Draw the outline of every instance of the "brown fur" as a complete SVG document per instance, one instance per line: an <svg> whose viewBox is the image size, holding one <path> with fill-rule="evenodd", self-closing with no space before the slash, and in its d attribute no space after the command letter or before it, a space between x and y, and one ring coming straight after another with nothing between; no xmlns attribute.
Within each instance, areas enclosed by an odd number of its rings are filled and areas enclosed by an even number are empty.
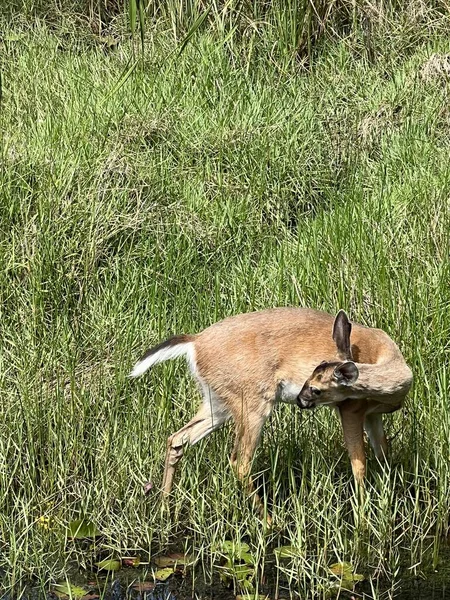
<svg viewBox="0 0 450 600"><path fill-rule="evenodd" d="M338 407L355 478L361 482L365 471L365 458L363 442L363 427L365 426L378 457L382 458L387 451L380 413L399 409L411 383L411 373L395 343L382 331L349 322L342 310L336 319L327 313L311 309L279 308L230 317L214 324L195 336L187 336L182 339L193 347L195 356L190 356L191 365L203 391L204 401L197 415L184 427L169 438L163 487L166 494L170 492L176 466L183 453L183 445L194 443L220 426L231 417L235 423L236 441L231 460L239 478L247 482L249 489L253 489L250 474L251 462L265 422L277 400L292 402L296 392L311 393L310 386L321 386L328 403ZM355 384L346 388L334 384L332 377L334 366L315 370L322 361L336 365L347 358L355 360L359 376ZM168 345L164 343L154 349L154 353ZM284 397L278 394L286 387L288 391ZM261 507L257 494L254 501ZM153 354L151 349L146 356Z"/></svg>

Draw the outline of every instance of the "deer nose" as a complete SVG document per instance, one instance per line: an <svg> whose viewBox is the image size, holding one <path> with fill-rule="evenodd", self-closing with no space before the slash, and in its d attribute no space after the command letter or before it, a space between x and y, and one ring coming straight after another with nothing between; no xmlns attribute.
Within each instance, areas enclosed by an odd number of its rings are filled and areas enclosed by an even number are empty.
<svg viewBox="0 0 450 600"><path fill-rule="evenodd" d="M311 398L307 398L299 394L297 398L297 405L302 409L310 409L315 408L315 403Z"/></svg>

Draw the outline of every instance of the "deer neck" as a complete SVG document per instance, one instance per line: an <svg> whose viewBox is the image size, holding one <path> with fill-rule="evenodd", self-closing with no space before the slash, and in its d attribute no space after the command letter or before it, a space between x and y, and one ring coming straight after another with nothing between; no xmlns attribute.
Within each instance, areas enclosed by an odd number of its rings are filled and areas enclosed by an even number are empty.
<svg viewBox="0 0 450 600"><path fill-rule="evenodd" d="M366 398L377 399L381 401L388 399L393 399L398 397L403 398L411 387L412 379L412 373L408 366L402 361L393 360L391 361L372 364L356 363L359 373L357 381L351 386L352 390L351 396L355 398Z"/></svg>

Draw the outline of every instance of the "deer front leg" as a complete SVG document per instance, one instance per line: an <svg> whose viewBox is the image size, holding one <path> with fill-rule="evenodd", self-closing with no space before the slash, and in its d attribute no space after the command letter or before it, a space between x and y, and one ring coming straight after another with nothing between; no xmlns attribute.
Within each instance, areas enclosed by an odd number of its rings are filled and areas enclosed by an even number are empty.
<svg viewBox="0 0 450 600"><path fill-rule="evenodd" d="M382 414L378 413L371 413L365 416L364 427L367 433L371 445L374 451L376 458L382 463L387 457L388 447L383 425Z"/></svg>
<svg viewBox="0 0 450 600"><path fill-rule="evenodd" d="M352 469L354 477L359 486L362 487L366 468L366 459L364 447L363 430L364 420L366 407L361 405L361 401L347 400L339 408L340 417L343 429L345 443L351 462Z"/></svg>

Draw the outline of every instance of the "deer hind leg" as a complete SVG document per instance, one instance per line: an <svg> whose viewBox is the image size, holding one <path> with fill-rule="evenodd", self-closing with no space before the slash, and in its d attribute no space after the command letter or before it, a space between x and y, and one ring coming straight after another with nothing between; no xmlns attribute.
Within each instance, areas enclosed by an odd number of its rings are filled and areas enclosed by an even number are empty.
<svg viewBox="0 0 450 600"><path fill-rule="evenodd" d="M381 462L386 459L388 448L383 426L382 413L370 413L365 416L364 427L368 436L371 445L374 451L376 458Z"/></svg>
<svg viewBox="0 0 450 600"><path fill-rule="evenodd" d="M361 406L361 402L350 400L343 402L339 407L339 411L344 435L345 444L347 448L351 462L353 474L357 483L362 486L364 480L366 464L366 459L364 447L363 428L365 412L366 408Z"/></svg>
<svg viewBox="0 0 450 600"><path fill-rule="evenodd" d="M185 445L193 445L223 425L230 417L229 413L220 404L215 396L209 399L210 401L205 400L195 416L183 427L168 438L165 462L165 467L162 486L163 493L166 497L171 492L175 473L178 464L183 455Z"/></svg>

